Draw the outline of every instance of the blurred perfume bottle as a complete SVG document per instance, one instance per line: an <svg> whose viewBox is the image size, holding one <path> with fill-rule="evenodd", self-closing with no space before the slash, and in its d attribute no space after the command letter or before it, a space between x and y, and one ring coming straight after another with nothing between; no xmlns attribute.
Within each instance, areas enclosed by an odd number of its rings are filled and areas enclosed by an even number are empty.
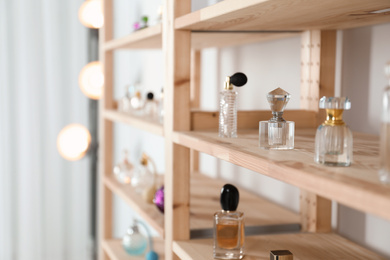
<svg viewBox="0 0 390 260"><path fill-rule="evenodd" d="M142 255L144 254L148 244L148 238L143 235L139 230L139 225L138 221L134 219L132 225L127 229L126 233L123 237L122 241L122 245L126 252L130 255L137 256Z"/></svg>
<svg viewBox="0 0 390 260"><path fill-rule="evenodd" d="M165 89L161 88L159 104L158 113L158 118L160 123L163 124L164 120L164 90Z"/></svg>
<svg viewBox="0 0 390 260"><path fill-rule="evenodd" d="M382 106L381 132L380 139L380 163L379 178L381 182L386 183L390 183L390 63L389 61L385 67L385 74L388 79L388 84L383 93Z"/></svg>
<svg viewBox="0 0 390 260"><path fill-rule="evenodd" d="M260 148L267 149L274 149L285 150L294 148L294 139L295 123L292 121L286 121L283 117L284 110L290 98L290 94L282 89L278 88L268 93L267 98L270 105L273 117L267 121L259 121L259 144Z"/></svg>
<svg viewBox="0 0 390 260"><path fill-rule="evenodd" d="M129 85L126 85L125 89L124 94L120 100L118 102L118 111L122 112L127 113L130 111L130 98Z"/></svg>
<svg viewBox="0 0 390 260"><path fill-rule="evenodd" d="M315 162L331 166L348 166L352 163L353 145L353 141L352 132L343 120L342 116L344 110L349 110L351 107L351 103L349 99L345 97L322 97L319 103L319 107L326 110L327 117L325 122L318 127L315 139Z"/></svg>
<svg viewBox="0 0 390 260"><path fill-rule="evenodd" d="M118 163L114 166L113 171L114 175L119 182L125 184L130 184L132 179L134 169L133 165L129 162L128 157L128 153L125 149L123 152L123 159Z"/></svg>
<svg viewBox="0 0 390 260"><path fill-rule="evenodd" d="M226 81L225 82L223 91L220 92L220 102L219 125L219 137L233 138L237 137L237 98L238 92L234 91L234 86L241 87L247 83L247 78L245 74L238 72L231 76L226 77Z"/></svg>
<svg viewBox="0 0 390 260"><path fill-rule="evenodd" d="M159 106L158 102L154 99L154 95L152 92L148 92L146 98L146 100L144 104L144 114L145 116L153 119L157 119L158 117L158 106Z"/></svg>
<svg viewBox="0 0 390 260"><path fill-rule="evenodd" d="M133 178L132 176L131 184L134 188L136 192L140 193L144 193L143 194L146 199L146 194L149 193L154 193L149 190L154 190L155 193L156 177L156 168L154 163L149 156L147 156L144 152L141 159L139 165L137 165L133 173ZM148 197L151 203L152 203L153 197Z"/></svg>

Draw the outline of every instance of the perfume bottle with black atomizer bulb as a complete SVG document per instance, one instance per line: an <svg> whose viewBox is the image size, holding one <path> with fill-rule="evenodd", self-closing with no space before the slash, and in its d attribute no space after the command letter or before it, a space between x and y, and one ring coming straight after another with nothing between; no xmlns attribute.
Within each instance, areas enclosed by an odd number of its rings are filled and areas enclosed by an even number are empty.
<svg viewBox="0 0 390 260"><path fill-rule="evenodd" d="M292 121L286 121L283 117L284 110L291 96L289 93L280 88L277 88L267 94L267 99L270 105L272 113L272 118L267 121L259 121L259 144L260 148L267 149L287 150L294 148L294 141L295 123Z"/></svg>
<svg viewBox="0 0 390 260"><path fill-rule="evenodd" d="M234 86L239 87L243 86L247 83L247 79L246 75L240 72L238 72L233 75L227 77L224 85L224 90L220 92L220 102L219 125L219 137L233 138L237 137L237 97L238 93L234 90Z"/></svg>

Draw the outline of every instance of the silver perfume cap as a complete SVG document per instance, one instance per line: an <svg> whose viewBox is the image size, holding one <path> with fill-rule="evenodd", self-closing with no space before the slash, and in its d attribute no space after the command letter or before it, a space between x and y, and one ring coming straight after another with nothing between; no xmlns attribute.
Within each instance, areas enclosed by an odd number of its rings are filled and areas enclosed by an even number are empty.
<svg viewBox="0 0 390 260"><path fill-rule="evenodd" d="M284 90L280 88L277 88L267 94L267 99L270 105L272 112L283 112L291 96L289 93Z"/></svg>

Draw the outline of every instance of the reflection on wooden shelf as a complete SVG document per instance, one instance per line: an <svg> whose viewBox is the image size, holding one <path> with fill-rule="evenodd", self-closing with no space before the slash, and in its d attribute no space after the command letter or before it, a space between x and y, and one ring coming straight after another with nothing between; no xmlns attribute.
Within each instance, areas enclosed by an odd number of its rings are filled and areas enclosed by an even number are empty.
<svg viewBox="0 0 390 260"><path fill-rule="evenodd" d="M295 137L295 149L287 151L263 150L258 147L258 130L238 130L238 138L224 139L218 137L217 131L206 131L176 132L173 136L174 142L194 149L257 172L285 182L354 208L377 215L386 219L390 219L390 211L382 209L390 208L390 185L384 185L379 182L377 172L378 168L379 140L377 136L359 133L354 133L354 161L350 167L328 167L314 163L314 143L315 129L297 129Z"/></svg>

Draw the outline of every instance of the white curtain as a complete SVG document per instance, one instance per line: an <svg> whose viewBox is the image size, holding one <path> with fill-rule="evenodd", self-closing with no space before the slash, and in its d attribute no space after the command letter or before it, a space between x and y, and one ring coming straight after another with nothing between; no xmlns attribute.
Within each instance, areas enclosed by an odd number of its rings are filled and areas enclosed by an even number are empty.
<svg viewBox="0 0 390 260"><path fill-rule="evenodd" d="M90 235L90 208L89 204L90 194L88 157L76 162L68 162L61 158L56 149L57 134L66 125L73 122L87 125L88 101L81 93L78 87L78 73L87 62L87 30L78 22L78 9L84 0L42 0L38 1L20 0L0 0L0 260L32 260L90 259L92 247Z"/></svg>

